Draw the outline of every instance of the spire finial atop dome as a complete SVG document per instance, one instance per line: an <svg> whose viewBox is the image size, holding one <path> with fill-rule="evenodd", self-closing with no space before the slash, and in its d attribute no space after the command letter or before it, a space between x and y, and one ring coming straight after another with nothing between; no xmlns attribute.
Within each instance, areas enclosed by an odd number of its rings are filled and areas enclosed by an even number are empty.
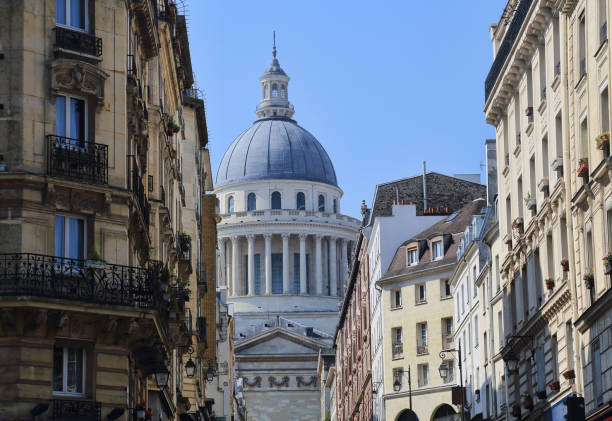
<svg viewBox="0 0 612 421"><path fill-rule="evenodd" d="M290 79L280 66L278 59L276 57L277 53L276 44L276 34L273 30L273 47L272 51L273 59L265 72L259 79L262 86L262 95L260 103L256 109L256 113L259 118L280 117L286 117L291 118L294 113L294 109L288 99L288 84Z"/></svg>

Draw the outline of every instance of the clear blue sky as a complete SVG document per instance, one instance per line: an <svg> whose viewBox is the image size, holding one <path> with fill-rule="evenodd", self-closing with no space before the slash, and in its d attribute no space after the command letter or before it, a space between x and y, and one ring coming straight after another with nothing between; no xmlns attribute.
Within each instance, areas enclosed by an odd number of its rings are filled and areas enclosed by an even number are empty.
<svg viewBox="0 0 612 421"><path fill-rule="evenodd" d="M342 202L343 213L357 217L362 199L371 204L375 185L420 173L423 159L427 161L427 170L448 174L481 172L480 164L484 162L484 139L494 137L494 129L483 121L484 81L492 61L492 50L488 32L489 24L498 21L507 0L379 1L298 1L260 2L249 0L187 0L192 63L198 85L205 92L207 120L214 176L223 153L232 141L256 119L254 111L260 96L259 77L271 61L272 31L276 30L279 62L290 77L289 98L296 108L294 119L313 134L326 149L334 164L340 186L345 192Z"/></svg>

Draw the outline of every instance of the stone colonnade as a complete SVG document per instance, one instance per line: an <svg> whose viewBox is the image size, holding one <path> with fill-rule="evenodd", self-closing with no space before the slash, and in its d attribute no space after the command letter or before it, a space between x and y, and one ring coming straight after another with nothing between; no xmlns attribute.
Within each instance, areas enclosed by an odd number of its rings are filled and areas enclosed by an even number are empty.
<svg viewBox="0 0 612 421"><path fill-rule="evenodd" d="M286 233L266 234L251 234L222 237L218 238L219 256L218 274L220 283L228 286L231 296L247 296L281 294L298 294L298 289L293 283L297 282L298 276L294 276L290 248L290 239L299 239L299 289L299 295L324 295L335 296L339 286L341 296L347 276L348 254L352 246L352 241L344 238L318 234L290 234ZM273 245L282 251L282 291L273 292ZM263 274L258 294L256 290L256 241L263 239L264 245L264 256L260 271ZM314 261L311 265L312 272L308 268L310 252L314 252ZM314 243L314 249L306 247L309 236ZM244 267L239 257L246 255L246 267ZM309 282L314 284L314 291L309 291ZM246 253L241 245L246 239ZM324 277L324 267L327 272Z"/></svg>

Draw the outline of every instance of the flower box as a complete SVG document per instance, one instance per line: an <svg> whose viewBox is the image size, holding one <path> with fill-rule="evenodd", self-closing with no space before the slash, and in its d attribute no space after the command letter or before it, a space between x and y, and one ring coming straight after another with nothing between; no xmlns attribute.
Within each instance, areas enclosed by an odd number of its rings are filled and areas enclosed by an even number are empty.
<svg viewBox="0 0 612 421"><path fill-rule="evenodd" d="M612 274L612 252L608 252L608 254L602 259L604 263L605 267L605 269L604 273L607 275L608 275Z"/></svg>
<svg viewBox="0 0 612 421"><path fill-rule="evenodd" d="M568 369L562 373L564 378L570 380L575 378L575 371L572 369Z"/></svg>
<svg viewBox="0 0 612 421"><path fill-rule="evenodd" d="M596 137L597 148L601 150L604 150L609 147L610 132L605 132Z"/></svg>
<svg viewBox="0 0 612 421"><path fill-rule="evenodd" d="M558 391L560 388L560 382L558 381L553 381L548 384L549 388L553 391Z"/></svg>
<svg viewBox="0 0 612 421"><path fill-rule="evenodd" d="M585 280L585 287L588 289L592 289L594 286L594 274L592 270L589 270L583 277L584 282Z"/></svg>
<svg viewBox="0 0 612 421"><path fill-rule="evenodd" d="M589 168L588 159L584 158L583 158L578 162L579 166L577 171L577 175L580 177L584 177L588 176L588 172Z"/></svg>
<svg viewBox="0 0 612 421"><path fill-rule="evenodd" d="M555 283L554 279L549 277L550 278L545 279L546 288L549 290L550 290L554 289L554 285Z"/></svg>
<svg viewBox="0 0 612 421"><path fill-rule="evenodd" d="M564 272L568 272L569 270L569 261L568 259L564 257L561 261L561 265Z"/></svg>

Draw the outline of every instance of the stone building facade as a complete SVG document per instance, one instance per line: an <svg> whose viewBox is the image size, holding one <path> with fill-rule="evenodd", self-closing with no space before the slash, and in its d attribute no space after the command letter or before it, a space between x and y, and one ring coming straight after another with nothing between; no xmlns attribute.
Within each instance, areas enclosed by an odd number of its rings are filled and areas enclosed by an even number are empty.
<svg viewBox="0 0 612 421"><path fill-rule="evenodd" d="M334 338L336 375L335 382L335 401L336 407L334 411L338 419L348 420L371 421L373 412L373 397L374 391L372 383L371 356L371 340L369 295L369 273L366 237L361 233L355 252L355 257L349 280L348 286Z"/></svg>
<svg viewBox="0 0 612 421"><path fill-rule="evenodd" d="M288 98L288 76L280 66L274 46L272 62L259 80L261 85L261 100L256 111L259 118L231 144L222 159L217 174L215 191L220 221L218 225L219 258L218 273L220 285L227 285L229 292L228 302L234 304L236 377L241 379L249 417L259 420L310 420L318 417L320 410L319 382L317 378L317 362L319 351L330 349L346 281L346 269L360 221L340 213L342 195L331 160L317 139L293 120L294 109Z"/></svg>
<svg viewBox="0 0 612 421"><path fill-rule="evenodd" d="M46 2L10 1L0 4L0 46L2 50L0 92L0 131L5 135L0 145L0 243L1 377L12 381L1 386L0 419L31 419L33 409L41 419L68 419L78 414L89 419L132 419L139 403L145 403L157 419L172 420L187 412L194 420L204 416L205 407L200 354L191 355L198 365L192 381L187 379L184 356L191 345L198 353L204 328L194 329L202 303L199 279L196 269L215 246L214 199L203 216L200 195L213 187L201 175L210 174L204 113L183 107L193 82L184 16L173 2L129 1L58 0ZM200 221L214 233L202 240Z"/></svg>

